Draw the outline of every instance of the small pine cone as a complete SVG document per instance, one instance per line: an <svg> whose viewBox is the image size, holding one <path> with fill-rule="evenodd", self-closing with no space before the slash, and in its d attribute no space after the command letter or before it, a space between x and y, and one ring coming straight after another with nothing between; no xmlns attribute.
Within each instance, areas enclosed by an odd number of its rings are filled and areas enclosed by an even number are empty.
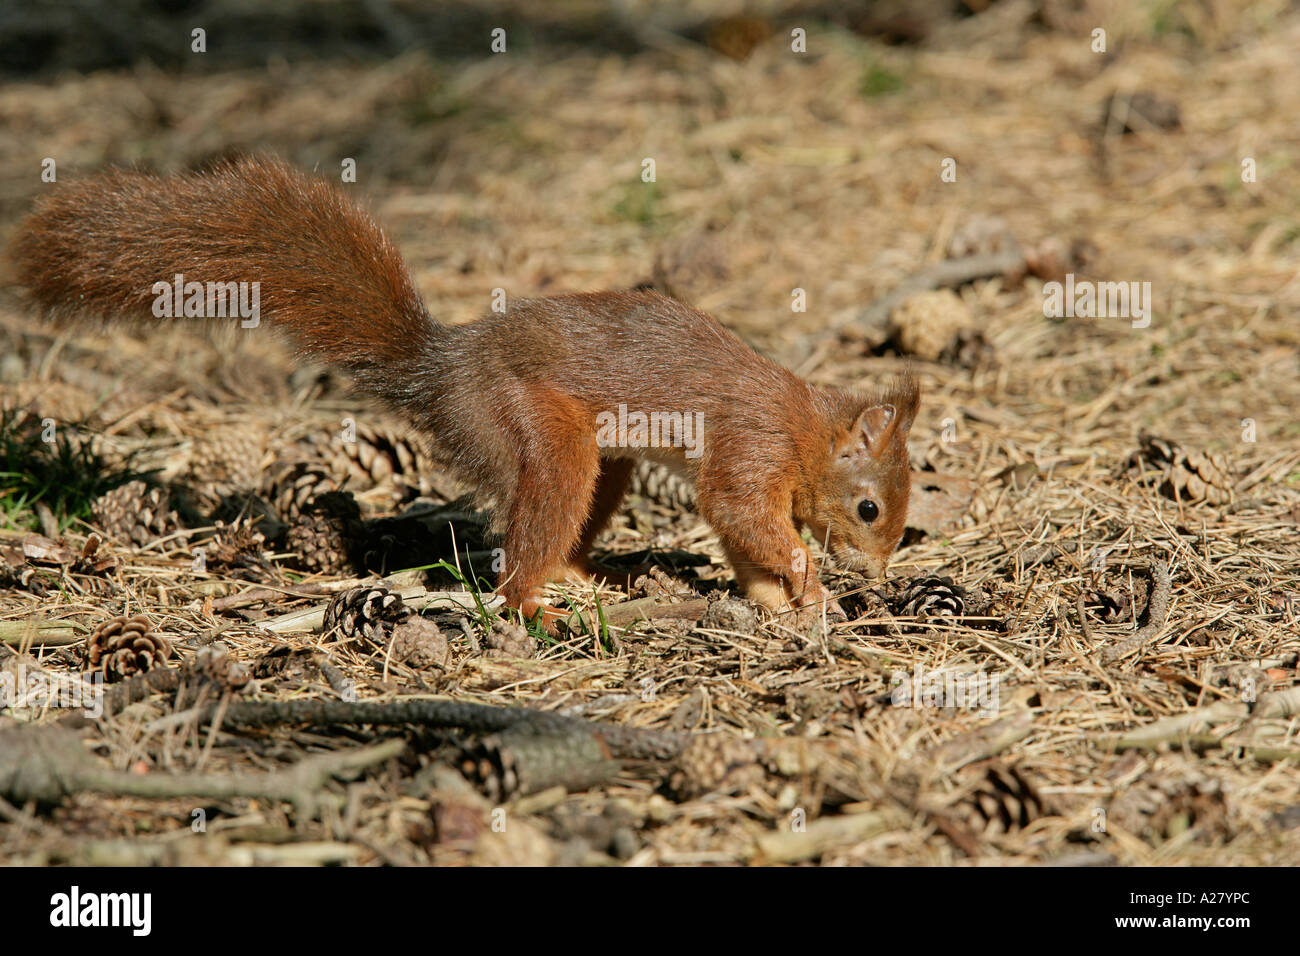
<svg viewBox="0 0 1300 956"><path fill-rule="evenodd" d="M413 614L393 627L392 659L414 668L424 668L432 666L445 667L450 653L450 645L435 622Z"/></svg>
<svg viewBox="0 0 1300 956"><path fill-rule="evenodd" d="M696 492L690 481L678 475L663 465L649 461L640 461L637 465L630 482L629 492L647 499L668 508L692 511L696 508Z"/></svg>
<svg viewBox="0 0 1300 956"><path fill-rule="evenodd" d="M717 592L715 596L711 596L700 622L702 628L716 629L743 634L752 634L756 633L760 620L759 610L749 601L726 597Z"/></svg>
<svg viewBox="0 0 1300 956"><path fill-rule="evenodd" d="M326 608L323 627L326 632L337 628L344 637L351 639L364 639L381 646L387 644L387 633L390 628L408 620L413 612L404 602L401 595L381 586L350 589L335 595Z"/></svg>
<svg viewBox="0 0 1300 956"><path fill-rule="evenodd" d="M1193 452L1188 454L1169 471L1160 487L1161 493L1180 501L1201 502L1217 505L1230 503L1234 498L1233 487L1226 460L1221 456L1209 453Z"/></svg>
<svg viewBox="0 0 1300 956"><path fill-rule="evenodd" d="M921 576L909 582L897 600L897 604L901 607L900 616L913 617L923 621L944 617L958 617L964 613L965 591L947 576Z"/></svg>
<svg viewBox="0 0 1300 956"><path fill-rule="evenodd" d="M968 798L969 811L966 816L975 829L985 835L993 835L1022 829L1048 812L1042 798L1033 785L1016 767L994 762L987 766L983 777Z"/></svg>
<svg viewBox="0 0 1300 956"><path fill-rule="evenodd" d="M669 778L669 787L679 797L685 799L711 793L744 793L763 782L767 775L761 760L763 752L759 741L720 735L695 735L676 760L677 771Z"/></svg>
<svg viewBox="0 0 1300 956"><path fill-rule="evenodd" d="M205 504L213 504L228 496L256 489L260 483L263 456L267 447L264 429L251 425L220 427L195 440L191 446L186 471L188 483L195 489Z"/></svg>
<svg viewBox="0 0 1300 956"><path fill-rule="evenodd" d="M1140 618L1146 608L1148 594L1140 587L1136 592L1126 587L1120 587L1108 591L1100 589L1085 590L1083 596L1086 610L1104 623L1121 623Z"/></svg>
<svg viewBox="0 0 1300 956"><path fill-rule="evenodd" d="M132 617L118 616L98 624L87 638L86 651L89 668L103 672L106 680L115 681L162 666L164 661L172 655L171 643L162 635L151 631L148 619L144 614Z"/></svg>
<svg viewBox="0 0 1300 956"><path fill-rule="evenodd" d="M170 508L170 497L165 488L149 486L142 480L133 480L99 496L91 505L94 521L109 537L122 542L130 542L140 547L176 532L181 526L175 511Z"/></svg>
<svg viewBox="0 0 1300 956"><path fill-rule="evenodd" d="M209 569L228 570L242 568L260 568L266 565L263 554L266 549L266 537L257 526L246 520L240 519L228 525L218 520L214 536L202 545L205 563Z"/></svg>
<svg viewBox="0 0 1300 956"><path fill-rule="evenodd" d="M298 566L307 571L335 574L347 570L354 562L354 557L364 551L364 527L357 502L349 492L335 491L315 496L286 534L286 548L295 554Z"/></svg>
<svg viewBox="0 0 1300 956"><path fill-rule="evenodd" d="M1189 452L1176 443L1143 432L1138 435L1141 447L1134 457L1139 457L1148 465L1158 470L1162 474L1157 488L1161 494L1177 501L1194 504L1203 502L1215 505L1229 504L1234 498L1233 481L1228 462L1223 456L1205 452Z"/></svg>
<svg viewBox="0 0 1300 956"><path fill-rule="evenodd" d="M972 312L960 296L947 288L915 294L891 312L889 319L889 338L902 352L928 361L953 362L959 359L974 361L982 351L983 337L976 327Z"/></svg>
<svg viewBox="0 0 1300 956"><path fill-rule="evenodd" d="M536 656L536 642L523 626L497 617L492 622L491 629L485 638L490 650L484 652L484 656L503 656L530 659Z"/></svg>
<svg viewBox="0 0 1300 956"><path fill-rule="evenodd" d="M291 524L301 517L309 504L317 497L340 489L340 483L324 465L315 462L298 461L281 468L270 482L264 486L264 492L284 523Z"/></svg>

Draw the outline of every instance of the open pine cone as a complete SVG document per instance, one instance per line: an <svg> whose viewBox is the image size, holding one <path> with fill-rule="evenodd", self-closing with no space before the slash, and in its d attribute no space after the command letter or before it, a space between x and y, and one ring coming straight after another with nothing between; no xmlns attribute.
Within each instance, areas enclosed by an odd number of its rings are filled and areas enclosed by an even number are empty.
<svg viewBox="0 0 1300 956"><path fill-rule="evenodd" d="M154 541L172 534L181 527L176 512L170 508L170 497L165 488L149 486L142 480L133 480L110 490L95 499L91 506L94 523L112 539L142 547Z"/></svg>
<svg viewBox="0 0 1300 956"><path fill-rule="evenodd" d="M1045 802L1029 779L1015 766L1009 766L995 761L989 763L982 778L968 797L967 818L973 829L986 836L1022 829L1048 812Z"/></svg>
<svg viewBox="0 0 1300 956"><path fill-rule="evenodd" d="M86 651L89 668L103 672L106 680L115 681L160 667L172 654L171 644L166 637L151 630L148 618L144 614L131 617L118 616L98 624L87 638Z"/></svg>
<svg viewBox="0 0 1300 956"><path fill-rule="evenodd" d="M291 525L299 518L316 497L340 490L340 483L326 466L318 462L295 461L279 469L263 488L264 495L273 506L281 521Z"/></svg>
<svg viewBox="0 0 1300 956"><path fill-rule="evenodd" d="M355 639L360 638L382 645L387 644L387 633L390 628L407 620L413 612L404 602L401 595L381 586L350 589L336 594L327 606L323 626L325 631L338 629L345 637Z"/></svg>
<svg viewBox="0 0 1300 956"><path fill-rule="evenodd" d="M663 465L649 461L640 461L633 473L629 486L629 493L637 495L669 508L690 511L696 509L696 493L692 484Z"/></svg>
<svg viewBox="0 0 1300 956"><path fill-rule="evenodd" d="M896 602L900 607L899 616L914 617L922 621L945 617L956 617L964 614L966 595L964 589L954 583L950 577L925 575L916 578L908 583Z"/></svg>
<svg viewBox="0 0 1300 956"><path fill-rule="evenodd" d="M330 476L337 483L346 483L350 488L364 490L387 485L396 501L404 501L423 496L441 497L451 500L463 493L463 489L441 470L416 437L382 423L357 422L353 441L343 441L337 432L326 430L313 431L299 441L299 450L304 460L312 462L310 467ZM315 493L330 488L316 488Z"/></svg>
<svg viewBox="0 0 1300 956"><path fill-rule="evenodd" d="M415 440L397 431L364 423L358 423L355 442L339 442L332 446L335 469L342 468L347 477L367 488L390 483L397 497L404 499L430 494L434 487L427 476L437 471L431 460Z"/></svg>
<svg viewBox="0 0 1300 956"><path fill-rule="evenodd" d="M1234 499L1233 480L1228 462L1224 456L1206 452L1189 452L1176 443L1144 432L1139 433L1140 449L1130 459L1130 464L1139 458L1148 467L1156 470L1160 476L1157 488L1162 495L1177 501L1194 504L1203 502L1215 505L1228 504Z"/></svg>

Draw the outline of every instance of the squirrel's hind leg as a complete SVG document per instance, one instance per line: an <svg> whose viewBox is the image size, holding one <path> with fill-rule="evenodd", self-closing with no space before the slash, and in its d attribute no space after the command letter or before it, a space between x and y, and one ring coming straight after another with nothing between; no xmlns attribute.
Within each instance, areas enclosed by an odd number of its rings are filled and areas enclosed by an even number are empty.
<svg viewBox="0 0 1300 956"><path fill-rule="evenodd" d="M601 570L590 561L590 552L596 539L607 526L621 505L634 468L634 462L629 459L603 459L600 464L600 468L590 509L578 541L568 554L565 571L570 580L575 579L587 581L603 576Z"/></svg>
<svg viewBox="0 0 1300 956"><path fill-rule="evenodd" d="M519 442L519 470L509 499L505 504L504 565L497 588L510 606L520 609L526 619L541 611L547 628L566 614L545 604L542 585L562 574L584 533L592 507L600 467L599 450L579 408L552 394L539 406L548 410L544 420L534 423L527 442Z"/></svg>

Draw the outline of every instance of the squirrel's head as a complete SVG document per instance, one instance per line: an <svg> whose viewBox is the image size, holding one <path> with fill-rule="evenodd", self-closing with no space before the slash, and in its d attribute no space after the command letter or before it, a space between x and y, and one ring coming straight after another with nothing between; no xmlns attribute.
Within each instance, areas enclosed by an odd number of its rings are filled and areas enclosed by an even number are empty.
<svg viewBox="0 0 1300 956"><path fill-rule="evenodd" d="M827 457L799 517L839 565L871 576L881 578L904 533L910 489L910 470L906 440L919 406L919 387L909 375L875 398L837 396L843 423L835 427Z"/></svg>

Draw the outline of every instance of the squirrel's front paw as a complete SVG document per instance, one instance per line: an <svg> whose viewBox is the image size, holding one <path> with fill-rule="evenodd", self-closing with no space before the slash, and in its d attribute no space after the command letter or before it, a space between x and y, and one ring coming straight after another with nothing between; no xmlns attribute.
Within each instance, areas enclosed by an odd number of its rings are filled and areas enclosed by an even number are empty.
<svg viewBox="0 0 1300 956"><path fill-rule="evenodd" d="M802 624L809 624L822 620L823 608L829 620L844 621L849 618L838 601L827 588L819 583L793 599L792 603L796 611L796 618Z"/></svg>

